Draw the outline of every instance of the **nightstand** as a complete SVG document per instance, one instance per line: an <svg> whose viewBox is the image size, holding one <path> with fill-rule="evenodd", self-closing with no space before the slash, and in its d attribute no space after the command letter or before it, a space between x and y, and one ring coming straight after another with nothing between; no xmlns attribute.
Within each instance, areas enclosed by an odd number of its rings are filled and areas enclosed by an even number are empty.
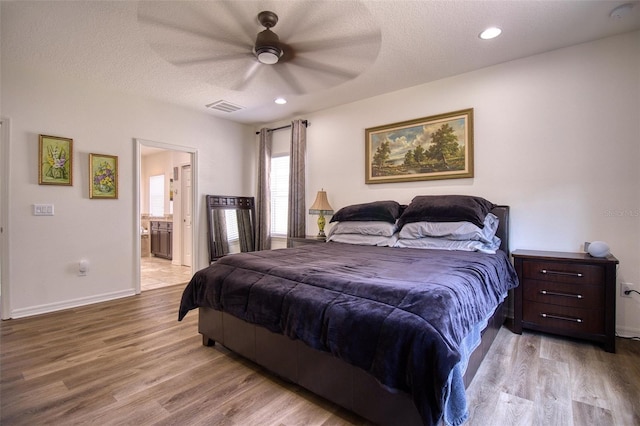
<svg viewBox="0 0 640 426"><path fill-rule="evenodd" d="M517 250L512 253L515 267L520 283L514 292L514 333L521 334L523 328L594 341L602 344L606 352L615 352L615 321L616 271L618 260L612 255L602 258L596 258L586 253L549 252L544 251Z"/></svg>
<svg viewBox="0 0 640 426"><path fill-rule="evenodd" d="M298 247L304 245L319 243L326 243L326 238L314 236L307 236L305 237L296 237L288 238L288 247Z"/></svg>

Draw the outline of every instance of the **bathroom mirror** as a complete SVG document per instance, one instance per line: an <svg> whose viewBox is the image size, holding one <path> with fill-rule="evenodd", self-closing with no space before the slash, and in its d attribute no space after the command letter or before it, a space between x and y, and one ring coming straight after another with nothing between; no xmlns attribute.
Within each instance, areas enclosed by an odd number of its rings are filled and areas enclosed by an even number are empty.
<svg viewBox="0 0 640 426"><path fill-rule="evenodd" d="M206 200L210 263L228 254L255 251L255 205L253 197L206 195Z"/></svg>

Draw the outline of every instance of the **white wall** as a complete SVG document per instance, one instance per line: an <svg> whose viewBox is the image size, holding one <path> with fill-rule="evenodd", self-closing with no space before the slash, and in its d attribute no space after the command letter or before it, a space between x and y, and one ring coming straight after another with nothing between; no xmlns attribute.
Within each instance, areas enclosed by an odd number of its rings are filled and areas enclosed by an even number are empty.
<svg viewBox="0 0 640 426"><path fill-rule="evenodd" d="M511 206L511 249L530 249L560 251L581 251L584 241L605 240L620 261L618 281L635 283L640 287L640 33L636 32L539 55L303 116L312 123L308 129L307 182L307 206L312 204L317 190L324 186L334 210L349 204L386 199L407 203L417 194L469 194L482 196L494 202ZM364 134L366 128L458 110L474 107L475 131L475 178L463 179L365 185ZM617 298L617 329L626 334L640 335L640 298ZM312 234L316 231L315 217L308 216L307 232Z"/></svg>
<svg viewBox="0 0 640 426"><path fill-rule="evenodd" d="M213 193L246 195L253 193L254 136L251 128L194 111L84 85L79 81L55 79L43 71L12 68L11 58L2 57L2 116L11 118L10 161L10 223L9 262L11 267L9 279L11 316L18 317L133 294L135 287L135 239L140 238L136 226L134 190L135 175L134 138L194 148L198 151L198 193L195 223L199 257L193 261L196 269L207 266L206 225L203 204L204 194ZM38 185L37 161L39 133L72 138L74 143L73 164L73 187ZM88 153L117 154L119 161L119 200L95 200L88 197ZM55 217L35 217L31 213L33 203L51 203L55 205ZM84 278L77 275L77 265L80 258L89 260L89 272Z"/></svg>

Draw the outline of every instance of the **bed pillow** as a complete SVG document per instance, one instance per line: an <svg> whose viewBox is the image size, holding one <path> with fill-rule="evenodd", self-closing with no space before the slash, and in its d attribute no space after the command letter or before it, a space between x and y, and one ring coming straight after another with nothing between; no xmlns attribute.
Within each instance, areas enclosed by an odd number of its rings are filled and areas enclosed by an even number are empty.
<svg viewBox="0 0 640 426"><path fill-rule="evenodd" d="M399 237L405 239L416 239L426 237L431 237L462 241L466 240L473 241L482 241L488 243L492 242L497 230L499 223L499 219L493 213L488 213L485 217L483 229L470 222L413 222L404 225L399 233Z"/></svg>
<svg viewBox="0 0 640 426"><path fill-rule="evenodd" d="M375 202L351 205L342 208L334 214L330 222L359 221L382 221L395 224L401 213L401 208L400 204L394 201L379 201Z"/></svg>
<svg viewBox="0 0 640 426"><path fill-rule="evenodd" d="M501 242L500 237L494 236L491 242L486 242L474 240L458 241L439 238L425 237L417 239L398 239L394 246L395 247L409 248L426 249L452 250L459 251L475 251L494 255L500 246Z"/></svg>
<svg viewBox="0 0 640 426"><path fill-rule="evenodd" d="M358 245L381 246L386 246L393 247L398 239L397 234L390 236L367 235L355 234L333 234L326 239L332 242Z"/></svg>
<svg viewBox="0 0 640 426"><path fill-rule="evenodd" d="M440 196L416 196L402 214L398 221L398 226L401 230L404 224L416 222L459 222L464 221L472 223L480 228L484 228L484 219L494 206L491 202L481 197L458 195L444 195Z"/></svg>
<svg viewBox="0 0 640 426"><path fill-rule="evenodd" d="M334 234L355 234L366 235L391 236L396 232L396 224L382 221L347 221L343 222L335 222L330 229L328 235L330 236Z"/></svg>

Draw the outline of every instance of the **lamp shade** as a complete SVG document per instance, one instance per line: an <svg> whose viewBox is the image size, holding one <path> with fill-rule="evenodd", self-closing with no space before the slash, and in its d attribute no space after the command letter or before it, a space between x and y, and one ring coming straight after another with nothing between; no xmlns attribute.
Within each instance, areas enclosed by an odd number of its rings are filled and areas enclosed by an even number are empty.
<svg viewBox="0 0 640 426"><path fill-rule="evenodd" d="M315 214L322 215L326 214L328 215L333 214L333 210L328 201L326 192L323 190L318 191L316 198L309 210L309 214Z"/></svg>

